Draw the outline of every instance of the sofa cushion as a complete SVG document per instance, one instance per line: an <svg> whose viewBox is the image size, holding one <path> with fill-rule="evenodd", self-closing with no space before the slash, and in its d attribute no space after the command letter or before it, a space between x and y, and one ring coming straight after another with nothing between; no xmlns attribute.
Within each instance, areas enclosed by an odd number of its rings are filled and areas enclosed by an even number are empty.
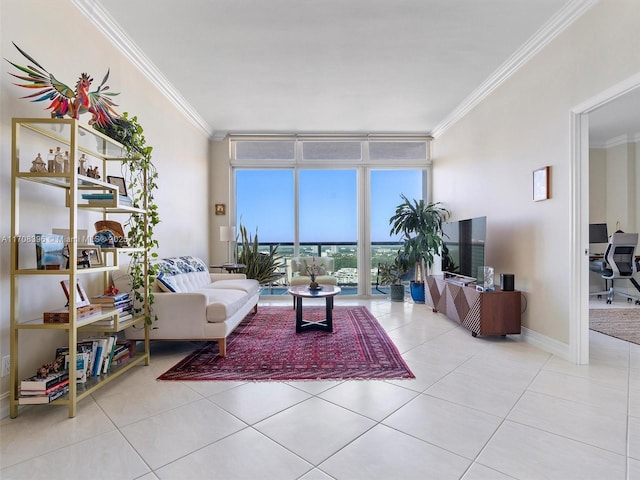
<svg viewBox="0 0 640 480"><path fill-rule="evenodd" d="M208 272L208 269L205 263L199 258L190 256L183 256L179 257L170 257L154 261L154 265L158 265L159 271L169 275L174 275L183 273L187 273L199 271Z"/></svg>
<svg viewBox="0 0 640 480"><path fill-rule="evenodd" d="M212 282L207 267L201 259L190 256L182 256L180 257L171 257L158 260L154 262L158 269L157 285L164 291L177 292L190 292L208 285Z"/></svg>
<svg viewBox="0 0 640 480"><path fill-rule="evenodd" d="M212 283L206 288L217 289L231 289L240 290L246 292L250 297L258 293L260 287L258 281L254 279L231 279L229 280L219 280Z"/></svg>
<svg viewBox="0 0 640 480"><path fill-rule="evenodd" d="M163 281L169 283L174 292L192 292L208 286L211 282L209 274L206 272L194 272L190 273L180 274L169 276L163 274Z"/></svg>
<svg viewBox="0 0 640 480"><path fill-rule="evenodd" d="M159 273L156 278L156 282L161 291L168 292L176 292L176 286L172 276L167 275L163 273Z"/></svg>
<svg viewBox="0 0 640 480"><path fill-rule="evenodd" d="M204 293L207 297L206 318L208 322L214 323L223 322L230 317L242 307L248 300L248 296L246 292L240 290L226 289L227 290L206 288L198 290L198 293Z"/></svg>

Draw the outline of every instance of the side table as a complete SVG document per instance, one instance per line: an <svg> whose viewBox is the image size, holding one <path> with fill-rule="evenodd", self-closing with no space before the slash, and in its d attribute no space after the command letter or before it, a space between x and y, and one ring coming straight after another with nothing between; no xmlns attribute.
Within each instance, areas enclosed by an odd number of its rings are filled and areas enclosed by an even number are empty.
<svg viewBox="0 0 640 480"><path fill-rule="evenodd" d="M214 268L223 269L230 273L236 272L245 268L246 268L246 264L232 263L226 263L222 264L210 265L210 268Z"/></svg>

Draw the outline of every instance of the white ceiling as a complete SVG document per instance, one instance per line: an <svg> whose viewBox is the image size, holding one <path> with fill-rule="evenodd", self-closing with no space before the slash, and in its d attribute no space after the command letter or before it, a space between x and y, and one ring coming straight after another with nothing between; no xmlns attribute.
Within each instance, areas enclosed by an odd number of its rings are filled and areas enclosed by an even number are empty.
<svg viewBox="0 0 640 480"><path fill-rule="evenodd" d="M227 133L436 133L479 100L545 42L572 21L589 2L582 0L182 0L155 0L151 2L139 0L71 0L90 18L171 97L186 114L210 135L221 136Z"/></svg>

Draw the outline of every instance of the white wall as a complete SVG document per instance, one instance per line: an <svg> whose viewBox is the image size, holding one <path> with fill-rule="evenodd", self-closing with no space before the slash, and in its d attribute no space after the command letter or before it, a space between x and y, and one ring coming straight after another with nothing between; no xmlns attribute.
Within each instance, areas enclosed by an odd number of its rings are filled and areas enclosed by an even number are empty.
<svg viewBox="0 0 640 480"><path fill-rule="evenodd" d="M118 111L137 115L149 145L153 146L152 158L159 171L159 190L155 197L162 223L156 227L160 256L188 254L199 256L208 261L209 251L209 144L207 136L183 117L69 2L40 0L2 0L0 15L0 56L20 65L30 64L11 44L15 42L61 81L73 86L81 72L89 72L98 84L109 67L111 72L108 83L113 91L121 93L116 99ZM36 104L17 98L27 94L27 90L13 85L9 72L16 72L15 68L2 59L0 74L0 235L6 239L10 234L10 175L11 117L48 117L44 102ZM57 208L47 211L48 204L60 205L62 196L40 189L32 189L26 195L36 219L24 219L21 231L46 232L52 227L63 227L68 219L65 209ZM5 241L0 244L0 357L9 354L9 243ZM28 342L21 342L20 366L30 370L51 359L51 338L41 332L29 332ZM60 308L60 288L57 281L40 281L32 292L25 308L40 312L45 308ZM0 379L0 396L4 412L7 404L8 376ZM92 232L94 226L90 223L87 227Z"/></svg>
<svg viewBox="0 0 640 480"><path fill-rule="evenodd" d="M528 305L523 317L524 326L539 335L561 344L569 343L569 316L568 281L570 268L571 162L571 108L640 71L640 28L640 2L633 0L601 0L458 123L435 139L433 147L434 169L434 200L444 202L457 218L484 215L488 217L488 264L495 267L496 273L511 272L516 276L516 287L525 293ZM551 200L532 202L532 170L545 165L551 166Z"/></svg>
<svg viewBox="0 0 640 480"><path fill-rule="evenodd" d="M611 233L618 229L628 232L637 232L635 200L636 178L635 151L635 143L625 143L606 150L606 216L609 229Z"/></svg>
<svg viewBox="0 0 640 480"><path fill-rule="evenodd" d="M229 143L228 139L216 141L211 141L210 148L210 160L211 168L210 177L211 199L209 208L211 212L210 249L210 256L212 264L219 264L229 261L229 249L233 250L234 246L220 241L220 226L237 226L235 220L235 211L231 197L231 186L232 180L230 171L229 152ZM224 204L226 211L225 215L215 215L214 210L215 204Z"/></svg>

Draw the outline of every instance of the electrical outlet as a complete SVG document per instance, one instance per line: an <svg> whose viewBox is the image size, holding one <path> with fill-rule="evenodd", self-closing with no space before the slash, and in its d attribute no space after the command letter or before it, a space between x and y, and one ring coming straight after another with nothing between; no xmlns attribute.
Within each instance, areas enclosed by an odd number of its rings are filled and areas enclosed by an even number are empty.
<svg viewBox="0 0 640 480"><path fill-rule="evenodd" d="M9 375L10 371L10 356L3 356L2 359L1 371L0 376L3 377Z"/></svg>

